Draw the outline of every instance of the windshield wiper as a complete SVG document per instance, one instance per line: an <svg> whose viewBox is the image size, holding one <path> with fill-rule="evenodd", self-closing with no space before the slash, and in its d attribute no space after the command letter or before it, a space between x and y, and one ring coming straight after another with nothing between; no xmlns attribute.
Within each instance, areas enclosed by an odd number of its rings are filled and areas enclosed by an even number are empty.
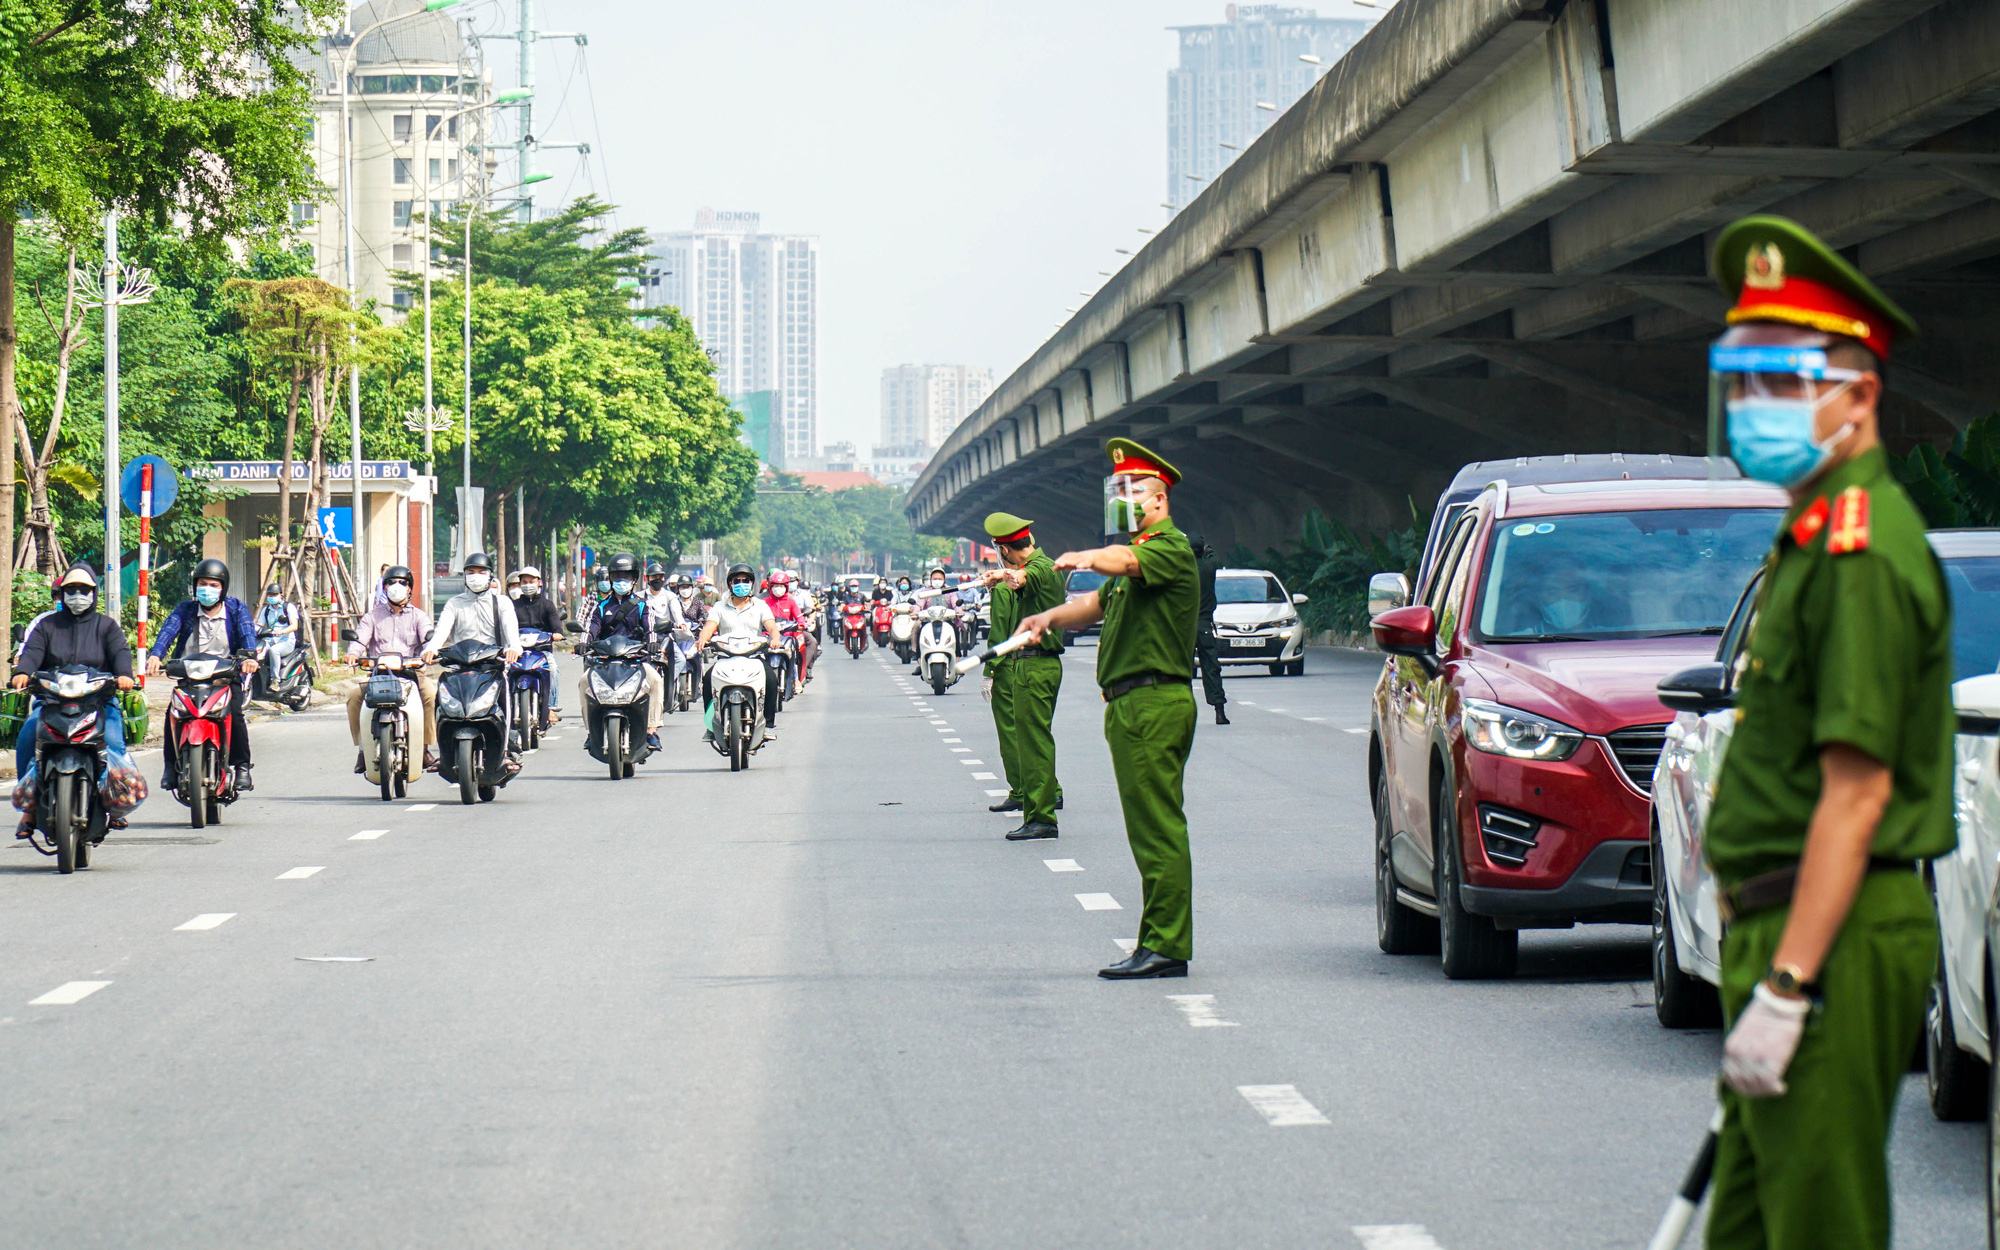
<svg viewBox="0 0 2000 1250"><path fill-rule="evenodd" d="M1665 631L1648 635L1652 637L1670 637L1719 635L1725 632L1725 626L1717 625L1683 630Z"/></svg>
<svg viewBox="0 0 2000 1250"><path fill-rule="evenodd" d="M1600 640L1593 637L1564 634L1534 634L1486 638L1487 642L1514 643L1569 642L1593 641Z"/></svg>

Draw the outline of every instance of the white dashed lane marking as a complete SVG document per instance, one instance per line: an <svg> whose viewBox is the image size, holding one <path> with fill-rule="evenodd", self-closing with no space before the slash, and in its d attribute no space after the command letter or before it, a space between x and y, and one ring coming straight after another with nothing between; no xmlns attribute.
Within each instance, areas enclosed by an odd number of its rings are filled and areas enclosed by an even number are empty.
<svg viewBox="0 0 2000 1250"><path fill-rule="evenodd" d="M972 749L961 746L950 748L951 753L967 753ZM952 740L946 739L947 742Z"/></svg>
<svg viewBox="0 0 2000 1250"><path fill-rule="evenodd" d="M1190 1027L1239 1027L1238 1023L1220 1018L1216 1013L1214 994L1170 994L1165 997L1182 1012Z"/></svg>
<svg viewBox="0 0 2000 1250"><path fill-rule="evenodd" d="M437 805L434 803L421 803L408 806L405 810L412 813L429 811L435 809Z"/></svg>
<svg viewBox="0 0 2000 1250"><path fill-rule="evenodd" d="M984 791L986 797L1006 798L1010 792L1004 789L988 789Z"/></svg>
<svg viewBox="0 0 2000 1250"><path fill-rule="evenodd" d="M1123 910L1110 893L1079 893L1074 896L1086 911L1112 910Z"/></svg>
<svg viewBox="0 0 2000 1250"><path fill-rule="evenodd" d="M997 775L989 772L976 772L970 775L972 779L984 781L997 780Z"/></svg>
<svg viewBox="0 0 2000 1250"><path fill-rule="evenodd" d="M1354 1226L1351 1230L1359 1240L1364 1250L1442 1250L1440 1244L1428 1234L1423 1225L1405 1225Z"/></svg>
<svg viewBox="0 0 2000 1250"><path fill-rule="evenodd" d="M1050 871L1059 873L1070 872L1080 872L1085 870L1073 859L1045 859L1044 862Z"/></svg>
<svg viewBox="0 0 2000 1250"><path fill-rule="evenodd" d="M939 740L946 744L950 744L962 742L962 738L944 738Z"/></svg>
<svg viewBox="0 0 2000 1250"><path fill-rule="evenodd" d="M1327 1125L1331 1122L1290 1084L1277 1085L1243 1085L1237 1087L1238 1092L1274 1127Z"/></svg>
<svg viewBox="0 0 2000 1250"><path fill-rule="evenodd" d="M944 720L933 719L929 723L935 726L940 725L945 725L948 723Z"/></svg>
<svg viewBox="0 0 2000 1250"><path fill-rule="evenodd" d="M387 834L390 830L382 829L360 831L353 835L347 840L375 840Z"/></svg>
<svg viewBox="0 0 2000 1250"><path fill-rule="evenodd" d="M1137 938L1112 938L1114 943L1125 955L1129 956L1135 952L1137 945Z"/></svg>
<svg viewBox="0 0 2000 1250"><path fill-rule="evenodd" d="M237 913L203 913L176 927L174 931L197 931L214 929L237 915Z"/></svg>
<svg viewBox="0 0 2000 1250"><path fill-rule="evenodd" d="M279 874L276 879L283 880L308 878L324 870L324 866L307 866L303 867L296 867Z"/></svg>
<svg viewBox="0 0 2000 1250"><path fill-rule="evenodd" d="M72 1005L113 983L109 981L79 981L69 981L30 1001L29 1005Z"/></svg>
<svg viewBox="0 0 2000 1250"><path fill-rule="evenodd" d="M1364 727L1353 727L1344 729L1344 732L1354 735L1365 735L1370 732L1368 728Z"/></svg>
<svg viewBox="0 0 2000 1250"><path fill-rule="evenodd" d="M983 761L975 759L957 761L961 764L968 766L983 766Z"/></svg>

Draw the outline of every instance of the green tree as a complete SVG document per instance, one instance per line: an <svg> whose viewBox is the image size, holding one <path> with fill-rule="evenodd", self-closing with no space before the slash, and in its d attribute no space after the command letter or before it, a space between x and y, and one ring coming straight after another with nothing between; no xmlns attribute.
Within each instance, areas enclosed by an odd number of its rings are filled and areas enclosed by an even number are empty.
<svg viewBox="0 0 2000 1250"><path fill-rule="evenodd" d="M634 226L601 237L601 224L616 208L586 194L552 216L525 223L514 220L510 211L474 212L471 227L476 282L492 277L517 286L586 294L592 316L626 319L633 314L620 280L639 277L646 266L647 233ZM437 246L441 257L462 265L465 208L459 208L440 224Z"/></svg>
<svg viewBox="0 0 2000 1250"><path fill-rule="evenodd" d="M1891 457L1892 468L1931 528L2000 527L2000 414L1990 414L1972 421L1942 452L1929 445L1918 445L1906 458Z"/></svg>

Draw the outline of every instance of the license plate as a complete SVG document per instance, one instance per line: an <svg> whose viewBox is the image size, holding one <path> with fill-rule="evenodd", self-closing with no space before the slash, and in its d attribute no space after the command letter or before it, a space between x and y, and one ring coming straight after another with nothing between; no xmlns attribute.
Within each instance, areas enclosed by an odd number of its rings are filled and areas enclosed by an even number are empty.
<svg viewBox="0 0 2000 1250"><path fill-rule="evenodd" d="M1260 648L1265 645L1266 639L1253 637L1240 637L1230 639L1231 648Z"/></svg>

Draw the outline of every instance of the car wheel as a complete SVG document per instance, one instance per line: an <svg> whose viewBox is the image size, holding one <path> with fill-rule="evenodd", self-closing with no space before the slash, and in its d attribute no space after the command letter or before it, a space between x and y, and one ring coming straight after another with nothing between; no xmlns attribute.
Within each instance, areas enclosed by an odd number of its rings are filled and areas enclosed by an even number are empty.
<svg viewBox="0 0 2000 1250"><path fill-rule="evenodd" d="M1657 826L1651 836L1652 890L1652 968L1656 1018L1662 1027L1674 1029L1717 1027L1722 1022L1718 991L1701 978L1684 973L1679 966L1670 897L1663 865L1663 849Z"/></svg>
<svg viewBox="0 0 2000 1250"><path fill-rule="evenodd" d="M1491 918L1475 915L1464 910L1458 888L1463 878L1455 806L1449 786L1441 778L1433 790L1432 816L1434 829L1436 896L1439 909L1440 947L1444 974L1451 979L1493 979L1513 976L1518 966L1518 930L1500 930Z"/></svg>
<svg viewBox="0 0 2000 1250"><path fill-rule="evenodd" d="M1927 1001L1925 1037L1927 1094L1934 1117L1946 1121L1976 1121L1988 1102L1989 1065L1958 1046L1952 1021L1949 989L1941 967L1933 981Z"/></svg>
<svg viewBox="0 0 2000 1250"><path fill-rule="evenodd" d="M1374 797L1375 821L1375 889L1379 947L1384 953L1395 955L1436 953L1439 946L1439 926L1437 921L1403 904L1397 897L1397 884L1392 859L1393 820L1390 813L1386 772L1376 779Z"/></svg>
<svg viewBox="0 0 2000 1250"><path fill-rule="evenodd" d="M1279 677L1284 675L1286 665L1283 663L1273 663L1268 666L1269 675L1273 677Z"/></svg>
<svg viewBox="0 0 2000 1250"><path fill-rule="evenodd" d="M1287 671L1289 676L1297 677L1305 675L1305 662L1302 655L1300 658L1289 663Z"/></svg>
<svg viewBox="0 0 2000 1250"><path fill-rule="evenodd" d="M1986 1159L1988 1250L2000 1250L2000 1081L1991 1080L1989 1075L1987 1097ZM1989 968L1987 975L1987 988L1989 1011L1989 1037L1996 1035L1993 1026L1993 1006L2000 991Z"/></svg>

